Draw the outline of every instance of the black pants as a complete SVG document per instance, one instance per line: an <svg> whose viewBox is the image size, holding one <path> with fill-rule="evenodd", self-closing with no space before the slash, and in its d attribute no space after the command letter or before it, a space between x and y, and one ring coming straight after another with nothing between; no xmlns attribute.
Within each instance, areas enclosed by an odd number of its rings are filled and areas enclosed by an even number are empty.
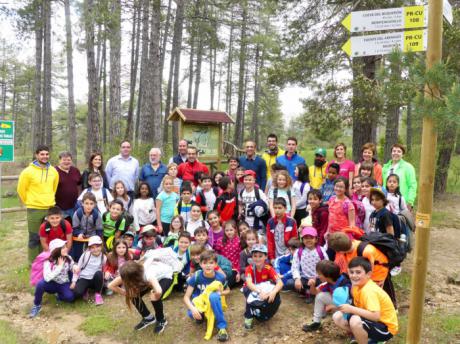
<svg viewBox="0 0 460 344"><path fill-rule="evenodd" d="M153 307L155 312L155 316L159 322L160 321L164 320L164 315L162 298L164 294L170 287L172 283L172 279L163 279L159 281L159 283L162 289L162 294L159 300L155 301L151 301ZM147 318L150 314L150 312L141 297L148 293L152 289L146 289L141 292L140 296L133 299L132 298L132 302L140 314L143 318Z"/></svg>
<svg viewBox="0 0 460 344"><path fill-rule="evenodd" d="M167 237L169 233L170 223L161 222L163 230L162 236Z"/></svg>
<svg viewBox="0 0 460 344"><path fill-rule="evenodd" d="M251 290L246 287L242 290L246 300L246 304L244 316L246 318L251 318L255 317L257 319L261 321L265 321L271 319L276 313L281 303L281 298L279 292L272 303L269 303L266 299L263 306L257 307L253 307L248 304L247 301L248 296L251 294Z"/></svg>
<svg viewBox="0 0 460 344"><path fill-rule="evenodd" d="M384 292L385 290L390 297L390 298L395 308L396 310L397 308L397 304L396 295L393 283L392 284L391 275L389 271L388 274L388 275L384 282L383 288Z"/></svg>
<svg viewBox="0 0 460 344"><path fill-rule="evenodd" d="M89 279L80 278L77 280L76 285L74 291L75 297L76 299L82 297L88 289L92 289L97 293L102 293L102 291L104 284L103 275L102 271L97 271L94 275L92 279L88 280Z"/></svg>
<svg viewBox="0 0 460 344"><path fill-rule="evenodd" d="M304 209L296 209L296 210L294 217L295 221L296 220L297 226L299 229L301 222L301 220L309 215L305 207Z"/></svg>

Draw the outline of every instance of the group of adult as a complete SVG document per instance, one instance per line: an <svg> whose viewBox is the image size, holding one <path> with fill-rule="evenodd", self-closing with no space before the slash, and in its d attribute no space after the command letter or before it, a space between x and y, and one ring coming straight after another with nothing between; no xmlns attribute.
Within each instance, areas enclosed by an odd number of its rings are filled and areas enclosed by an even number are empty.
<svg viewBox="0 0 460 344"><path fill-rule="evenodd" d="M149 153L148 162L140 167L138 160L131 155L132 147L129 141L122 141L119 148L119 154L109 159L104 170L103 157L99 151L90 155L87 168L81 173L73 163L72 155L68 152L60 152L58 164L54 167L50 163L50 149L43 145L38 146L35 152L35 160L21 172L17 188L18 194L27 209L28 238L28 255L31 262L40 252L40 241L38 230L49 209L56 205L61 208L64 217L72 217L78 197L82 190L89 187L88 180L89 173L97 172L102 176L104 188L112 189L115 182L121 180L132 198L138 181L143 181L149 184L153 199L157 196L158 189L167 171L167 167L162 161L162 151L158 148L152 148ZM334 148L334 159L328 163L336 162L340 167L340 175L351 180L363 162L372 162L374 166L374 177L380 185L384 185L388 174L397 174L400 178L400 190L409 205L413 206L416 195L417 185L414 167L403 159L405 148L399 144L394 145L391 152L392 159L382 167L376 159L375 144L364 144L361 153L361 160L356 164L346 158L346 147L342 142ZM295 181L295 167L300 164L306 164L305 160L297 151L298 143L296 138L288 137L284 150L280 148L275 133L267 136L267 149L259 157L255 142L251 140L246 141L244 147L245 154L238 158L235 163L240 167L255 171L257 185L264 191L268 179L271 177L270 167L276 163L284 166ZM170 158L169 163L176 163L178 167L178 177L185 181L190 181L196 186L198 182L196 176L199 172L209 174L209 168L198 160L197 149L188 145L188 140L180 140L178 144L178 154ZM315 154L315 162L310 168L310 178L314 187L313 179L320 181L325 179L328 164L325 149L316 149ZM319 174L315 173L319 169Z"/></svg>

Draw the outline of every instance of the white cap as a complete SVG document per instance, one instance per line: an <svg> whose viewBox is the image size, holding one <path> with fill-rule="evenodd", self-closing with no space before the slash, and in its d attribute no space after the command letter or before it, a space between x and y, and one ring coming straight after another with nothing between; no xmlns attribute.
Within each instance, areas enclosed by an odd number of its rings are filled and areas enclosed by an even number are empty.
<svg viewBox="0 0 460 344"><path fill-rule="evenodd" d="M66 241L59 239L54 239L50 242L49 247L49 251L51 252L58 248L62 248L66 243Z"/></svg>
<svg viewBox="0 0 460 344"><path fill-rule="evenodd" d="M93 245L101 245L102 243L102 239L98 236L94 235L96 236L91 236L89 239L88 243L88 247L92 246Z"/></svg>

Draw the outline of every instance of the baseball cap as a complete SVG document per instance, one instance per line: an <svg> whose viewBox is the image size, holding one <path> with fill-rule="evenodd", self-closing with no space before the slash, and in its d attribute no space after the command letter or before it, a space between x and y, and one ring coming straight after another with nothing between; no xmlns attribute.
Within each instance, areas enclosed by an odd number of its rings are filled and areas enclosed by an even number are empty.
<svg viewBox="0 0 460 344"><path fill-rule="evenodd" d="M53 239L49 244L49 251L51 252L58 248L62 248L66 243L66 241L59 239Z"/></svg>
<svg viewBox="0 0 460 344"><path fill-rule="evenodd" d="M243 176L249 176L249 175L254 177L255 179L256 177L256 172L252 170L245 170Z"/></svg>
<svg viewBox="0 0 460 344"><path fill-rule="evenodd" d="M155 234L156 236L156 230L155 226L151 225L147 225L143 227L142 230L140 234L141 236L145 234L147 232L151 232Z"/></svg>
<svg viewBox="0 0 460 344"><path fill-rule="evenodd" d="M266 246L262 244L256 244L252 247L251 252L251 254L255 252L259 252L263 253L268 254L268 251Z"/></svg>
<svg viewBox="0 0 460 344"><path fill-rule="evenodd" d="M303 237L307 235L314 236L312 237L316 237L318 236L317 231L314 227L306 226L308 227L303 227L302 231L301 232L301 236Z"/></svg>
<svg viewBox="0 0 460 344"><path fill-rule="evenodd" d="M315 155L320 155L324 157L326 157L326 149L322 148L317 148L315 151Z"/></svg>
<svg viewBox="0 0 460 344"><path fill-rule="evenodd" d="M135 237L135 233L131 231L126 231L123 235L123 237L130 236L134 238Z"/></svg>
<svg viewBox="0 0 460 344"><path fill-rule="evenodd" d="M386 198L386 194L384 192L381 188L375 188L373 186L370 190L371 195L372 193L376 193L380 194L383 198Z"/></svg>
<svg viewBox="0 0 460 344"><path fill-rule="evenodd" d="M88 247L90 247L94 245L102 245L102 239L98 236L91 236L89 239L88 243Z"/></svg>

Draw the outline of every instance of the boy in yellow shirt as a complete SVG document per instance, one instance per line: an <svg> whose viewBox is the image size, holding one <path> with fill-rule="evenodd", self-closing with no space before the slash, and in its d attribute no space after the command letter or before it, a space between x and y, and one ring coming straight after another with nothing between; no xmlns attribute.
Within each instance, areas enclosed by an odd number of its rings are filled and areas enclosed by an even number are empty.
<svg viewBox="0 0 460 344"><path fill-rule="evenodd" d="M390 340L398 331L398 321L396 312L392 302L387 293L371 280L372 268L371 264L365 257L355 257L350 262L348 268L348 272L352 285L352 291L353 305L347 304L343 304L338 307L338 311L333 315L333 319L336 325L348 332L352 332L356 342L360 344L375 343Z"/></svg>

